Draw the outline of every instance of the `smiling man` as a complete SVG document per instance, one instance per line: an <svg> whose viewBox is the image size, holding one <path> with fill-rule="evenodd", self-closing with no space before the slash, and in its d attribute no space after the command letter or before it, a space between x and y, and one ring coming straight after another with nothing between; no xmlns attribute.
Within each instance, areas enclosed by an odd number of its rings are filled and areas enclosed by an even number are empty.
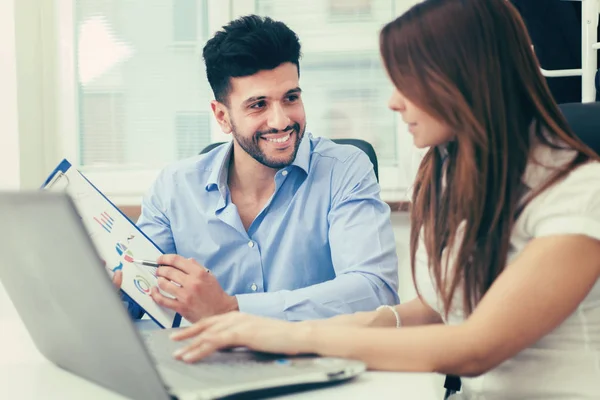
<svg viewBox="0 0 600 400"><path fill-rule="evenodd" d="M176 311L189 321L234 310L288 320L314 319L375 308L380 305L397 303L397 261L389 208L380 198L380 190L370 160L362 151L352 146L342 146L305 132L306 120L299 80L300 43L295 33L282 23L256 16L247 16L231 22L208 41L203 52L208 80L216 98L211 103L212 112L223 132L232 135L232 141L205 154L175 163L163 170L143 201L139 227L167 254L159 259L159 287L176 298L167 298L154 289L152 296L157 303Z"/></svg>

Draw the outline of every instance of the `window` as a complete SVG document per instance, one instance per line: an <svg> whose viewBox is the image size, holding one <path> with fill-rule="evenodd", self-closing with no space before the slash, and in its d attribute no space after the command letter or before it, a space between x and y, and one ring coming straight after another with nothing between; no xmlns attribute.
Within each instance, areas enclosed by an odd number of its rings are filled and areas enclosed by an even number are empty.
<svg viewBox="0 0 600 400"><path fill-rule="evenodd" d="M182 159L196 155L203 149L211 143L209 112L182 112L175 115L175 125L177 148L176 159Z"/></svg>
<svg viewBox="0 0 600 400"><path fill-rule="evenodd" d="M372 0L329 0L329 16L332 21L362 21L372 19Z"/></svg>
<svg viewBox="0 0 600 400"><path fill-rule="evenodd" d="M412 139L396 114L387 109L387 103L393 89L380 60L378 35L382 26L418 1L411 0L305 0L301 2L274 0L255 0L253 9L248 9L246 0L233 0L233 10L236 15L252 12L283 21L298 34L302 45L301 83L308 124L306 129L315 135L333 138L361 138L371 143L377 152L380 171L380 181L384 198L389 199L404 198L406 190L412 180Z"/></svg>
<svg viewBox="0 0 600 400"><path fill-rule="evenodd" d="M173 0L172 15L173 41L175 45L188 45L192 47L196 47L201 43L205 43L208 39L209 24L206 17L208 14L208 0Z"/></svg>
<svg viewBox="0 0 600 400"><path fill-rule="evenodd" d="M202 62L195 47L173 47L173 40L196 42L196 0L178 0L173 2L136 0L128 1L82 0L74 4L78 35L76 52L80 89L79 103L80 131L80 168L94 170L100 159L103 166L111 159L113 166L140 168L151 167L157 168L178 158L178 125L174 123L180 110L206 110L212 95L204 77ZM96 135L93 125L100 126L107 138L115 138L98 147L98 140L89 140L88 135ZM210 130L204 126L188 127L188 131L195 130L205 136L197 138L200 144L211 140ZM188 125L194 121L205 124L205 119L188 120ZM97 92L102 92L103 102L99 103ZM172 14L177 20L168 18Z"/></svg>
<svg viewBox="0 0 600 400"><path fill-rule="evenodd" d="M197 30L198 13L196 0L173 0L173 18L172 22L173 32L173 40L177 42L196 42L198 33Z"/></svg>
<svg viewBox="0 0 600 400"><path fill-rule="evenodd" d="M80 144L82 149L88 149L81 154L81 162L86 165L118 165L125 162L125 151L126 145L124 131L125 112L123 106L123 98L117 93L95 93L91 92L81 97L81 133Z"/></svg>
<svg viewBox="0 0 600 400"><path fill-rule="evenodd" d="M170 162L199 153L211 141L224 139L209 116L212 94L204 72L201 50L209 35L208 31L224 24L229 20L229 12L219 14L219 10L208 13L209 0L175 0L167 2L160 0L81 0L59 2L59 26L73 26L70 33L64 28L59 31L61 43L73 43L71 54L74 70L70 68L68 57L59 57L60 71L71 71L71 75L64 72L60 84L66 100L70 92L75 93L71 102L64 100L61 104L63 143L78 143L74 147L63 146L64 154L111 198L127 197L127 202L136 202L147 189L160 169ZM215 25L211 28L209 17Z"/></svg>
<svg viewBox="0 0 600 400"><path fill-rule="evenodd" d="M328 120L329 124L323 126L329 138L353 138L366 140L376 148L379 166L394 166L396 162L396 133L394 128L395 118L393 114L380 105L386 101L387 91L364 87L360 87L355 89L345 89L331 90L326 100L331 106L323 112L324 119Z"/></svg>
<svg viewBox="0 0 600 400"><path fill-rule="evenodd" d="M380 166L380 178L384 199L402 198L410 178L406 173L411 157L412 141L406 130L386 107L392 88L381 65L378 47L378 34L382 26L417 0L243 0L77 0L65 0L58 3L59 51L57 62L61 76L59 84L62 153L114 200L136 202L151 184L160 169L168 163L199 153L208 143L230 139L221 133L210 111L211 90L206 79L201 53L206 40L224 24L243 14L255 13L283 21L298 33L303 47L302 72L301 80L309 130L316 135L334 138L357 137L368 140L377 150Z"/></svg>

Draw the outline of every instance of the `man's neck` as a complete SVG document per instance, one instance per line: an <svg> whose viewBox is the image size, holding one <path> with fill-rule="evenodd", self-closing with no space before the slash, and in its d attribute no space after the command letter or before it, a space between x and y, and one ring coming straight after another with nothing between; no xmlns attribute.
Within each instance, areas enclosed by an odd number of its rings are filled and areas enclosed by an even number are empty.
<svg viewBox="0 0 600 400"><path fill-rule="evenodd" d="M272 194L274 190L274 177L277 171L261 164L249 155L241 151L236 153L234 148L230 161L228 177L228 183L230 190L234 190L242 193L246 196L253 199L261 199Z"/></svg>

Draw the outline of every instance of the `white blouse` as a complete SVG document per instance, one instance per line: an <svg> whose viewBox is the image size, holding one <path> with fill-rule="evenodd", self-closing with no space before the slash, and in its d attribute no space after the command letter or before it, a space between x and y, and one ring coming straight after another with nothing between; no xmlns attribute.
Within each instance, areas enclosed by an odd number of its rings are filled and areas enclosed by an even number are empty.
<svg viewBox="0 0 600 400"><path fill-rule="evenodd" d="M559 326L536 343L482 376L475 378L462 378L462 393L453 398L482 400L511 399L600 399L600 281L597 281L591 291L572 314ZM591 162L575 169L563 180L543 192L528 204L516 221L510 240L509 264L523 250L528 242L537 237L564 234L582 234L600 240L600 162ZM550 166L560 166L574 158L574 152L555 150L539 144L535 149L534 156L542 165L531 162L527 167L523 181L529 188L534 189L545 182L555 170ZM417 283L426 302L443 315L441 304L428 271L426 254L422 244L417 251ZM462 298L459 293L454 299L450 314L446 323L452 325L460 324L465 320L462 311ZM464 226L459 227L458 243ZM577 273L577 265L572 265L573 273Z"/></svg>

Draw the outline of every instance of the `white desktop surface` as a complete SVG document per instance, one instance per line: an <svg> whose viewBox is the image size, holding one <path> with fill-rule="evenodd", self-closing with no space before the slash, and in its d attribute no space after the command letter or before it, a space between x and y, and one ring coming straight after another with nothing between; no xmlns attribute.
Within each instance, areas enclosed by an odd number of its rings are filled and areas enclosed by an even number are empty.
<svg viewBox="0 0 600 400"><path fill-rule="evenodd" d="M124 397L63 370L46 360L37 350L23 324L6 297L0 294L0 317L0 398L13 399L53 399L68 400L97 399L116 400ZM435 374L422 374L375 372L367 372L352 381L331 387L282 396L277 398L300 400L359 399L403 399L440 400L443 396L443 377Z"/></svg>

